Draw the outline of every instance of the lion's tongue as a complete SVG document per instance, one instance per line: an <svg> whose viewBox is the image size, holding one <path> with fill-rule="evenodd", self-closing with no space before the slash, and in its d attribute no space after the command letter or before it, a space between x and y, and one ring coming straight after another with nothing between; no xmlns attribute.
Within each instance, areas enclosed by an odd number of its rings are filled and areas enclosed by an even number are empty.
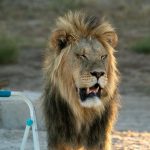
<svg viewBox="0 0 150 150"><path fill-rule="evenodd" d="M88 87L86 93L88 94L93 93L97 93L99 89L99 87L95 88L97 87L90 87L89 89Z"/></svg>

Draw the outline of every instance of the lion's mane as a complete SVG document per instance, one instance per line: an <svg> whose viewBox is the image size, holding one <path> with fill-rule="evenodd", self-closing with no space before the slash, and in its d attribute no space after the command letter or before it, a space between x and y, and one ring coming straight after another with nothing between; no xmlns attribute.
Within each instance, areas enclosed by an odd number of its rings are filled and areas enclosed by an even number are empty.
<svg viewBox="0 0 150 150"><path fill-rule="evenodd" d="M57 19L55 28L53 30L50 40L50 42L45 54L44 68L45 82L45 87L43 97L44 112L48 134L48 143L49 147L60 147L57 145L63 145L67 144L75 146L76 145L81 146L83 143L85 147L91 147L99 144L102 147L106 147L103 149L109 149L109 147L106 141L110 141L109 135L112 129L112 125L116 117L118 105L118 93L117 89L118 83L118 71L116 65L116 60L114 56L114 48L116 45L118 39L114 29L107 21L99 20L93 16L88 16L81 12L70 12L63 17L60 17ZM78 102L77 97L74 90L74 82L71 73L65 60L65 58L70 50L72 45L78 41L82 36L87 37L91 36L95 38L100 41L107 50L110 57L109 62L109 67L107 75L108 77L108 84L105 89L106 95L103 108L83 108ZM59 38L65 38L69 46L65 50L60 53L59 48L64 46L59 43Z"/></svg>

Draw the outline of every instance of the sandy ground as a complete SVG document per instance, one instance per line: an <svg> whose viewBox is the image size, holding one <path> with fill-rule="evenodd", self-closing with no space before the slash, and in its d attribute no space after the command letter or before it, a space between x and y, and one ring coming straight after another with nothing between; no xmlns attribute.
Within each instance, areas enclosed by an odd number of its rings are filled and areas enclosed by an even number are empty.
<svg viewBox="0 0 150 150"><path fill-rule="evenodd" d="M113 149L116 150L149 150L150 148L150 133L145 132L141 133L129 131L127 132L119 132L115 131L113 134L112 138L113 140ZM0 129L0 150L18 150L20 146L23 135L23 131L21 130L8 130ZM40 146L41 150L46 150L46 133L41 131L39 132ZM30 150L33 149L32 135L30 133L26 146L26 150Z"/></svg>
<svg viewBox="0 0 150 150"><path fill-rule="evenodd" d="M149 127L150 121L150 115L149 111L150 105L150 101L148 96L145 96L141 98L141 95L126 95L122 96L122 107L120 111L117 123L115 129L118 131L113 132L113 149L116 150L149 150L150 148L150 125ZM18 150L23 136L23 130L15 130L14 131L15 127L11 128L13 130L8 130L8 127L4 126L3 125L3 129L0 129L0 150ZM12 109L14 105L10 104L7 108L11 108L9 110L5 112L8 115L5 115L5 121L4 121L7 126L11 126L10 125L7 125L11 119L11 125L15 121L17 123L21 121L17 119L15 119L16 108L18 113L18 114L22 114L23 111L24 113L22 106L21 108L18 102L18 104L19 108L17 110L17 103L15 109ZM43 131L39 131L39 135L40 140L41 150L46 150L46 133ZM29 139L27 145L27 150L29 150L33 149L33 146L32 137L30 133ZM40 117L36 119L39 123L41 121ZM22 123L26 120L26 116L21 122ZM26 94L28 93L28 97L29 95L29 90ZM33 97L33 93L31 94L30 92L30 96L32 95ZM10 113L12 114L10 120ZM23 123L22 128L24 125Z"/></svg>
<svg viewBox="0 0 150 150"><path fill-rule="evenodd" d="M113 140L113 149L116 150L149 150L150 148L150 125L149 127L150 121L150 115L149 111L150 105L150 101L148 96L144 96L141 100L141 95L137 95L133 96L134 95L122 96L122 107L120 111L118 120L116 125L115 130L119 130L114 132L113 132L112 136ZM9 130L5 128L2 129L0 129L0 150L18 150L23 136L23 130ZM40 140L41 150L46 150L46 133L43 131L39 131L39 136ZM30 134L29 139L27 145L27 150L29 150L33 149L33 145L31 133ZM15 113L16 108L15 110L10 113ZM38 118L37 121L41 121ZM19 114L19 110L18 108L18 112Z"/></svg>

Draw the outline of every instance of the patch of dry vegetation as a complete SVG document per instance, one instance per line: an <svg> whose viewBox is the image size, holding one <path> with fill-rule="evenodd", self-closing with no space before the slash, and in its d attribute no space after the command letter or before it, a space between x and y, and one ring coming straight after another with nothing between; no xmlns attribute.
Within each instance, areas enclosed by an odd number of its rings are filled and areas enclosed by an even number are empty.
<svg viewBox="0 0 150 150"><path fill-rule="evenodd" d="M118 131L114 132L113 137L114 149L117 150L149 150L150 148L150 133L146 132L141 133L137 132L130 131L124 132L116 132Z"/></svg>
<svg viewBox="0 0 150 150"><path fill-rule="evenodd" d="M132 50L139 53L150 54L150 37L147 37L143 38L139 40L138 40L135 42L134 43L131 47L131 51Z"/></svg>
<svg viewBox="0 0 150 150"><path fill-rule="evenodd" d="M19 49L17 39L13 37L8 36L4 34L1 34L0 37L0 64L5 64L18 62L17 61L19 53Z"/></svg>

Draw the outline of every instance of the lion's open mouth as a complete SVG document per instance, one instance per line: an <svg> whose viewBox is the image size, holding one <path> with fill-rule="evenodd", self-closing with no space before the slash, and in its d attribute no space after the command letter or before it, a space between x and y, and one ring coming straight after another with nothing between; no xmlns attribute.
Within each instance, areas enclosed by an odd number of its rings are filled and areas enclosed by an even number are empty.
<svg viewBox="0 0 150 150"><path fill-rule="evenodd" d="M84 101L88 99L89 98L98 97L99 99L101 95L101 91L102 89L98 83L93 86L88 88L79 88L79 93L81 101Z"/></svg>

